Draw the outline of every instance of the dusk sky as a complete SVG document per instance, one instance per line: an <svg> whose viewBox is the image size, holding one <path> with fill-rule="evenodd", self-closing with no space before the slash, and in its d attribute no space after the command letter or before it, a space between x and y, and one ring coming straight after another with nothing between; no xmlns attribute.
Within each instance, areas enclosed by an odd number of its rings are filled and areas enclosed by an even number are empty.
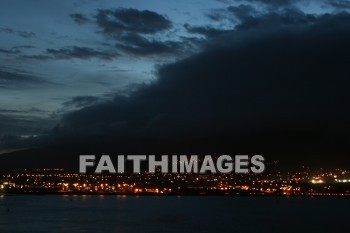
<svg viewBox="0 0 350 233"><path fill-rule="evenodd" d="M216 146L221 141L225 144L223 153L233 149L235 144L227 148L228 141L238 142L240 151L252 144L255 152L266 149L266 143L277 144L291 153L315 154L333 151L346 158L349 151L349 103L350 19L350 1L340 0L317 1L309 0L260 0L136 1L101 1L91 0L69 1L1 1L0 17L0 153L51 144L62 143L71 145L95 143L99 145L128 144L135 141L160 140L188 145L189 141L206 145L209 140Z"/></svg>

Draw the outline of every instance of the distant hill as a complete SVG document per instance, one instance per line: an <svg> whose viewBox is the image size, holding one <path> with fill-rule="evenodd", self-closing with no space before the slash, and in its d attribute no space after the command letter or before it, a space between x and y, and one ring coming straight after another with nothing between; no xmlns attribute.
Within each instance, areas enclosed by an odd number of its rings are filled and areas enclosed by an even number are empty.
<svg viewBox="0 0 350 233"><path fill-rule="evenodd" d="M58 150L46 149L29 149L27 150L23 150L2 154L0 156L0 171L6 171L15 169L28 168L61 168L78 169L79 165L79 154L69 153Z"/></svg>

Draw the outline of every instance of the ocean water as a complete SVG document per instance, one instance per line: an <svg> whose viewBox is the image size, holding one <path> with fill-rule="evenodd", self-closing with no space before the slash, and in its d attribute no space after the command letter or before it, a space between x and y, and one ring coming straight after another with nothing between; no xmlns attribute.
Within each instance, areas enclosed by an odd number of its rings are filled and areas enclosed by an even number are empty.
<svg viewBox="0 0 350 233"><path fill-rule="evenodd" d="M290 198L284 197L191 196L82 196L40 195L36 196L16 195L14 196L0 196L0 233L10 233L14 232L37 233L43 232L48 233L63 232L96 233L100 232L113 233L140 233L144 232L155 233L180 233L213 232L218 233L223 232L227 233L262 232L349 232L350 198L338 198L330 197L318 198L294 197Z"/></svg>

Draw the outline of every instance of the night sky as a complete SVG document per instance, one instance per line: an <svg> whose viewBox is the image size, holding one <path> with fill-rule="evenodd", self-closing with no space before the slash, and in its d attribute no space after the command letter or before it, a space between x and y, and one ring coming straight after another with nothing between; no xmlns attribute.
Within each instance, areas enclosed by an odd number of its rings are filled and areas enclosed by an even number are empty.
<svg viewBox="0 0 350 233"><path fill-rule="evenodd" d="M340 0L317 1L309 0L261 0L141 1L137 0L119 1L102 1L88 0L72 1L19 0L0 2L0 153L33 148L45 148L45 156L61 150L62 157L87 153L192 154L262 154L271 160L306 162L332 161L336 164L349 164L350 114L349 108L350 66L350 1Z"/></svg>

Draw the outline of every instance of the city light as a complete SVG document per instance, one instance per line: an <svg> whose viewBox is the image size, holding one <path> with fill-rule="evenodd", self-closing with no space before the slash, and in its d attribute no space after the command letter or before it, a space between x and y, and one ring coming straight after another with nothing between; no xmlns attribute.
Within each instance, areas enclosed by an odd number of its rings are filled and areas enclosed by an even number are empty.
<svg viewBox="0 0 350 233"><path fill-rule="evenodd" d="M174 194L179 195L188 193L192 194L209 195L213 194L234 195L334 195L350 196L350 170L337 169L326 172L323 169L311 171L306 168L298 172L290 172L284 173L280 171L268 172L259 175L253 174L236 174L232 173L226 174L164 174L158 171L156 173L126 174L83 174L71 172L61 169L38 169L18 171L0 174L0 191L3 193L37 193L92 194L134 194L141 195L148 194L161 195Z"/></svg>

